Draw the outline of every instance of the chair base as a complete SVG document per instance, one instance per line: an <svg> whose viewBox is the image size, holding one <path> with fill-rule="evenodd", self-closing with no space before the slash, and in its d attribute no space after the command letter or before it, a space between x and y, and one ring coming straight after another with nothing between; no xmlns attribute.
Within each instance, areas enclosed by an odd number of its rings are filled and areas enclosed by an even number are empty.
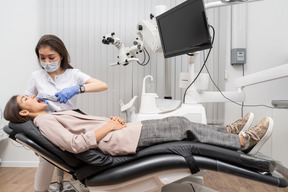
<svg viewBox="0 0 288 192"><path fill-rule="evenodd" d="M90 192L136 192L134 191L141 192L170 192L168 185L174 182L178 183L187 183L196 184L200 190L201 187L201 192L216 192L203 186L204 182L203 176L205 175L206 171L201 171L195 175L191 175L190 169L175 169L177 170L162 171L151 174L124 182L118 184L106 186L88 186ZM164 185L165 189L161 190ZM203 190L206 188L208 190Z"/></svg>

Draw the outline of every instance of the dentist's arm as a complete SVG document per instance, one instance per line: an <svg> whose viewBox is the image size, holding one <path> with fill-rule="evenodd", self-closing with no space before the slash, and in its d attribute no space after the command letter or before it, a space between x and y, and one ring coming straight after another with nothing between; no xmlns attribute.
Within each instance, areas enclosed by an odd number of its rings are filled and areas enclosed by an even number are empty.
<svg viewBox="0 0 288 192"><path fill-rule="evenodd" d="M90 79L89 78L83 86L85 87L85 92L98 92L103 91L108 89L108 88L107 84L97 79L91 78ZM80 89L79 91L81 92Z"/></svg>
<svg viewBox="0 0 288 192"><path fill-rule="evenodd" d="M106 90L108 88L107 84L99 80L93 78L89 78L84 85L76 85L71 87L65 88L55 94L55 95L60 103L65 103L75 95L80 93L89 92L97 92Z"/></svg>

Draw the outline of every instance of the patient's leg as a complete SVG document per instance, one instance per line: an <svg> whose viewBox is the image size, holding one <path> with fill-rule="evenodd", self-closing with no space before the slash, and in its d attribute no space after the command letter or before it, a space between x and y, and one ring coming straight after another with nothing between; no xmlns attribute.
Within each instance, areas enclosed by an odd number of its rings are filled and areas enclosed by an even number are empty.
<svg viewBox="0 0 288 192"><path fill-rule="evenodd" d="M204 127L200 128L192 123L187 127L199 142L204 143L212 144L220 146L227 148L245 150L253 146L254 146L253 151L256 153L268 139L271 136L273 128L273 121L270 117L266 117L261 120L253 127L247 129L241 132L237 135L235 134L216 132L214 130L210 130Z"/></svg>
<svg viewBox="0 0 288 192"><path fill-rule="evenodd" d="M143 126L141 132L140 139L137 147L146 147L155 144L172 141L178 141L183 140L188 138L188 135L192 135L194 137L192 139L199 142L212 144L229 148L236 149L240 149L240 143L238 135L234 134L228 134L226 127L215 126L191 122L184 117L169 117L164 119L156 120L152 120L142 121Z"/></svg>
<svg viewBox="0 0 288 192"><path fill-rule="evenodd" d="M227 133L227 131L217 131L218 129L213 128L213 126L204 124L194 123L183 117L170 117L159 120L142 121L142 125L143 124L139 141L138 147L146 147L155 144L172 141L178 141L190 138L189 139L203 143L211 144L237 150L240 149L244 150L252 146L258 146L257 150L261 149L260 148L270 136L272 132L273 126L273 120L270 118L263 118L257 125L246 130L240 133L239 135ZM187 137L192 134L192 137ZM263 140L260 142L258 141Z"/></svg>
<svg viewBox="0 0 288 192"><path fill-rule="evenodd" d="M193 135L195 140L199 142L204 143L211 144L223 147L237 150L241 148L239 137L237 134L233 134L227 133L227 130L225 126L225 131L219 131L210 128L214 126L208 126L206 127L193 124L195 123L187 122L187 128L192 135Z"/></svg>

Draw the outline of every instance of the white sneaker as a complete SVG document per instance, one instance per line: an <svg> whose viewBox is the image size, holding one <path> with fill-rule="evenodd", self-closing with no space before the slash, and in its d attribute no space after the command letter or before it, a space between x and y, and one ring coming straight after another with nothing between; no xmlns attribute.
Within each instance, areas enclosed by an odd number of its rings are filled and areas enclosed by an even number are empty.
<svg viewBox="0 0 288 192"><path fill-rule="evenodd" d="M248 148L248 154L253 155L255 155L261 148L265 142L269 139L272 134L274 124L272 119L270 117L266 117L259 121L258 124L253 127L250 128L245 131L241 132L241 134L243 135L245 142L245 146L241 149L243 150L247 150Z"/></svg>
<svg viewBox="0 0 288 192"><path fill-rule="evenodd" d="M239 119L236 121L232 123L227 125L227 126L232 134L239 134L239 133L244 131L248 129L249 127L250 129L250 127L253 122L254 118L254 114L250 112L251 113L247 113L244 118L240 119Z"/></svg>

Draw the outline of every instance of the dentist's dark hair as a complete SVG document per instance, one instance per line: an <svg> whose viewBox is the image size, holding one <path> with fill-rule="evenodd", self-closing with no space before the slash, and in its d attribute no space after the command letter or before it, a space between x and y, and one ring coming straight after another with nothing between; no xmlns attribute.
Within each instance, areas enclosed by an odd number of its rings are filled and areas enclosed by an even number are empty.
<svg viewBox="0 0 288 192"><path fill-rule="evenodd" d="M4 110L4 118L8 121L12 122L13 123L23 123L30 120L29 117L25 117L20 115L19 113L22 109L18 102L17 101L17 96L19 95L15 95L14 97L13 95L7 103Z"/></svg>
<svg viewBox="0 0 288 192"><path fill-rule="evenodd" d="M39 40L36 46L35 51L38 58L38 62L41 67L42 68L43 68L40 64L40 62L39 49L44 47L49 46L54 50L59 53L62 58L61 63L61 68L66 69L71 68L69 69L73 69L73 68L70 64L70 56L65 46L61 39L54 35L48 34L47 35L43 35Z"/></svg>

